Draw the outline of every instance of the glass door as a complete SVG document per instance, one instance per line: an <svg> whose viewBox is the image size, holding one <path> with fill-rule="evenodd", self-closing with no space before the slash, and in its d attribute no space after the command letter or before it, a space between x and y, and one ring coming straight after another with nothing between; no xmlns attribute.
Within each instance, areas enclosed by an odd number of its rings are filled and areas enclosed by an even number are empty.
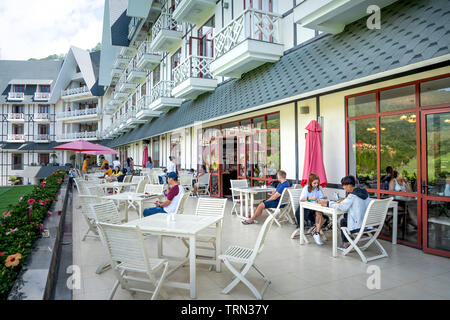
<svg viewBox="0 0 450 320"><path fill-rule="evenodd" d="M423 214L422 216L423 234L423 251L450 257L450 112L448 107L434 110L426 111L422 112L422 177L423 177L421 185Z"/></svg>

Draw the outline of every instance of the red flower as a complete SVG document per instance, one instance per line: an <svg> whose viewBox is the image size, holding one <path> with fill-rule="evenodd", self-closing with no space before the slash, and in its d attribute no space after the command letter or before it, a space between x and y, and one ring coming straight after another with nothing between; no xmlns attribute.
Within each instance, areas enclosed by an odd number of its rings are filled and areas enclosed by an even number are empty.
<svg viewBox="0 0 450 320"><path fill-rule="evenodd" d="M48 199L45 199L46 202L50 202L52 200Z"/></svg>
<svg viewBox="0 0 450 320"><path fill-rule="evenodd" d="M39 203L41 206L46 204L46 202L41 200L40 199Z"/></svg>
<svg viewBox="0 0 450 320"><path fill-rule="evenodd" d="M6 212L4 212L3 215L5 217L9 217L10 216L10 212L8 211Z"/></svg>
<svg viewBox="0 0 450 320"><path fill-rule="evenodd" d="M45 188L45 184L41 184L41 188Z"/></svg>
<svg viewBox="0 0 450 320"><path fill-rule="evenodd" d="M0 252L0 257L3 256L4 256L4 252Z"/></svg>
<svg viewBox="0 0 450 320"><path fill-rule="evenodd" d="M31 205L32 205L37 201L34 199L29 199L27 202Z"/></svg>

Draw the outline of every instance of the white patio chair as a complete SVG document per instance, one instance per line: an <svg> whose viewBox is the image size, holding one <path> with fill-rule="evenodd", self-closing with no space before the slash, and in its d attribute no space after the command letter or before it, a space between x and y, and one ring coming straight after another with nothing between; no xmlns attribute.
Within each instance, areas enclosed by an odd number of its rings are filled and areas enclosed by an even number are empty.
<svg viewBox="0 0 450 320"><path fill-rule="evenodd" d="M74 181L76 182L77 189L80 195L90 195L90 191L89 191L87 182L82 179L78 179Z"/></svg>
<svg viewBox="0 0 450 320"><path fill-rule="evenodd" d="M291 210L290 196L289 195L288 188L285 188L280 198L277 208L265 208L265 211L270 215L274 217L275 224L276 222L279 227L281 227L280 221L281 222L288 221L292 222L292 219L289 214Z"/></svg>
<svg viewBox="0 0 450 320"><path fill-rule="evenodd" d="M300 200L302 189L300 188L289 188L288 190L289 194L291 207L294 217L294 219L296 219L295 214L296 210L298 209L300 204ZM292 233L290 238L293 239L297 236L299 235L299 228L295 228L297 229Z"/></svg>
<svg viewBox="0 0 450 320"><path fill-rule="evenodd" d="M193 188L192 184L193 178L194 177L190 174L188 173L184 173L179 175L179 181L180 183L186 191L191 191Z"/></svg>
<svg viewBox="0 0 450 320"><path fill-rule="evenodd" d="M210 181L210 173L205 173L198 178L197 185L197 196L201 195L200 194L200 192L205 195L210 195L209 187Z"/></svg>
<svg viewBox="0 0 450 320"><path fill-rule="evenodd" d="M274 215L269 215L265 221L258 235L254 248L248 248L237 246L232 246L227 249L224 254L220 255L219 257L227 267L235 276L230 284L222 290L222 294L227 294L241 281L248 287L258 300L262 299L265 291L271 282L257 267L255 263L255 259L262 251L265 241L274 221ZM245 276L252 267L261 275L265 283L263 288L260 292L256 288ZM243 265L239 270L232 265L232 263Z"/></svg>
<svg viewBox="0 0 450 320"><path fill-rule="evenodd" d="M360 256L364 263L377 259L389 256L377 239L383 227L387 212L390 204L393 199L392 197L385 199L375 199L371 200L368 206L359 232L357 233L356 238L353 239L347 227L341 227L341 229L350 244L349 247L344 250L343 255L346 255L354 249ZM380 254L372 257L366 257L363 252L374 242L380 251ZM359 241L368 241L362 246L358 246Z"/></svg>
<svg viewBox="0 0 450 320"><path fill-rule="evenodd" d="M96 219L95 215L92 210L91 204L94 204L99 203L100 199L96 196L88 195L80 195L79 198L81 205L81 211L84 218L88 226L88 229L84 235L81 241L85 241L86 237L92 237L97 238L99 237L96 225ZM90 233L94 234L92 235L88 234Z"/></svg>
<svg viewBox="0 0 450 320"><path fill-rule="evenodd" d="M143 203L147 204L149 204L147 203L154 204L156 200L160 200L161 201L164 197L164 186L159 184L146 184L144 187L144 193L147 193L152 197L144 200Z"/></svg>
<svg viewBox="0 0 450 320"><path fill-rule="evenodd" d="M188 200L191 194L191 191L185 191L183 195L179 201L179 202L176 209L176 214L181 214L184 212L187 200Z"/></svg>
<svg viewBox="0 0 450 320"><path fill-rule="evenodd" d="M224 217L227 199L203 197L198 199L195 215L212 216L210 215ZM196 246L195 248L209 251L213 251L212 256L200 256L205 258L209 258L209 260L201 259L197 259L197 263L202 263L211 264L211 259L215 259L216 255L216 225L214 225L209 227L201 233L197 235L196 242L204 245L200 246ZM184 244L188 250L186 257L190 256L189 255L189 244L187 240L183 238L182 240ZM212 246L207 246L207 244L211 244Z"/></svg>
<svg viewBox="0 0 450 320"><path fill-rule="evenodd" d="M232 192L233 208L232 206L231 214L236 213L236 215L238 214L237 209L237 208L244 200L245 199L240 199L240 192L233 190L235 188L247 188L248 186L248 181L245 179L241 179L237 180L230 180L231 184Z"/></svg>
<svg viewBox="0 0 450 320"><path fill-rule="evenodd" d="M160 293L164 298L168 298L162 289L162 285L166 277L169 265L167 259L158 259L150 258L148 254L148 249L141 231L138 227L118 226L113 224L99 223L98 227L100 231L110 258L112 268L117 279L108 297L109 301L113 298L119 285L123 288L129 291L136 292L152 293L151 300L155 300ZM151 284L155 287L152 291L133 286L132 282L139 282L147 284ZM162 269L162 273L158 281L156 277L156 273ZM142 275L139 278L135 273Z"/></svg>

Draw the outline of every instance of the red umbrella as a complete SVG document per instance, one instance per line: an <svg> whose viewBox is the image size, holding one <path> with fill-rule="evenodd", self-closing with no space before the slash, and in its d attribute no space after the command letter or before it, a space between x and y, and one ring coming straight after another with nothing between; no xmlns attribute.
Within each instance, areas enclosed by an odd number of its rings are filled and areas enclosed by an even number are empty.
<svg viewBox="0 0 450 320"><path fill-rule="evenodd" d="M106 154L117 154L117 151L116 151L112 149L111 148L108 152L108 150L98 151L83 151L81 152L82 154L97 155L95 156Z"/></svg>
<svg viewBox="0 0 450 320"><path fill-rule="evenodd" d="M145 146L143 152L143 156L142 167L145 168L146 168L146 163L148 159L148 150L147 146Z"/></svg>
<svg viewBox="0 0 450 320"><path fill-rule="evenodd" d="M322 129L317 121L313 120L308 125L306 128L308 131L306 138L306 145L304 163L303 173L302 178L301 185L304 186L308 183L308 178L310 173L314 173L318 175L320 179L320 185L324 188L327 184L327 180L323 162L322 152L321 133Z"/></svg>

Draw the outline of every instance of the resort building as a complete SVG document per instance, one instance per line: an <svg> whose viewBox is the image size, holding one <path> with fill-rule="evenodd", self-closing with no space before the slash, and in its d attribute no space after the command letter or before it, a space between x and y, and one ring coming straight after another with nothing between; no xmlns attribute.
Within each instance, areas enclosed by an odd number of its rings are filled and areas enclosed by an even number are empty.
<svg viewBox="0 0 450 320"><path fill-rule="evenodd" d="M350 173L377 198L395 196L399 203L398 242L440 255L450 256L450 230L448 221L450 177L449 161L450 95L450 41L448 0L317 1L245 0L208 0L124 1L106 0L98 85L105 87L104 112L113 119L103 126L103 143L118 150L122 161L131 156L138 165L144 164L143 151L146 146L155 166L167 167L170 155L174 157L179 169L199 169L203 164L211 174L210 191L213 197L231 196L230 179L248 179L252 185L267 185L279 169L286 170L289 180L298 184L303 170L306 127L311 120L317 120L322 128L323 155L329 190L341 192L340 179ZM389 166L407 181L407 188L390 188L384 180ZM388 219L384 236L390 238L393 219Z"/></svg>
<svg viewBox="0 0 450 320"><path fill-rule="evenodd" d="M102 122L108 121L108 117L103 117L103 88L98 85L98 75L100 52L88 52L79 48L71 47L64 61L14 61L0 60L0 112L1 116L0 129L0 186L8 185L9 177L16 176L21 184L36 184L41 179L46 177L61 166L75 162L71 157L74 153L65 151L57 151L52 148L60 143L80 139L91 141L96 141L101 139Z"/></svg>

